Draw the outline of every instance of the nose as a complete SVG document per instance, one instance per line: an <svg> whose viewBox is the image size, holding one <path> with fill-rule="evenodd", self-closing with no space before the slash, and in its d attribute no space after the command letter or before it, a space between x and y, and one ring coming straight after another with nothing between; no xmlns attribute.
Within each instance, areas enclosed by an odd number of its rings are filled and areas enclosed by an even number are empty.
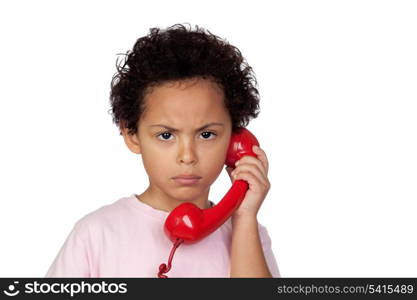
<svg viewBox="0 0 417 300"><path fill-rule="evenodd" d="M178 160L180 163L191 164L195 164L197 161L197 157L195 151L194 146L192 143L188 143L180 146L180 147L178 155Z"/></svg>

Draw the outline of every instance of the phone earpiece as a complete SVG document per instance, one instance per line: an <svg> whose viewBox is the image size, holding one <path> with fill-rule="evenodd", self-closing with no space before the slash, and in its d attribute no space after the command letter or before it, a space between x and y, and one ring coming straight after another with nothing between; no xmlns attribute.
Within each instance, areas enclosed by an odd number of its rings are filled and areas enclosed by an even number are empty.
<svg viewBox="0 0 417 300"><path fill-rule="evenodd" d="M164 232L174 244L170 256L168 265L162 264L159 269L158 278L168 278L162 274L168 272L171 266L171 260L176 249L181 243L190 244L198 241L213 232L227 220L239 206L245 195L248 188L247 182L243 180L236 180L223 198L218 204L211 208L205 209L201 209L192 203L188 202L183 203L176 207L168 216L164 225ZM255 136L246 128L239 128L237 132L232 134L226 156L225 164L230 167L235 167L235 163L244 156L248 155L256 157L256 154L252 150L253 145L259 146L259 143Z"/></svg>
<svg viewBox="0 0 417 300"><path fill-rule="evenodd" d="M225 165L229 166L234 168L236 162L244 156L248 155L256 157L256 155L251 148L255 145L259 147L259 143L257 139L248 129L244 128L240 128L238 132L232 134L227 153L226 158Z"/></svg>

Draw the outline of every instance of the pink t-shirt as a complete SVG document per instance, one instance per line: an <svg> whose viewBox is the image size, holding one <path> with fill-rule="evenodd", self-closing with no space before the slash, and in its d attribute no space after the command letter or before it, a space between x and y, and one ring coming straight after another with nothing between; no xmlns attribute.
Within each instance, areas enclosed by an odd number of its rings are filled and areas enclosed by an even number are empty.
<svg viewBox="0 0 417 300"><path fill-rule="evenodd" d="M96 210L86 215L76 222L73 228L49 269L45 277L156 277L161 263L167 264L172 247L172 243L164 233L163 226L169 212L158 210L140 201L133 194L128 197L124 197L111 204L103 206ZM193 244L181 244L174 253L171 270L165 274L169 277L230 277L230 252L232 228L230 217L226 222L210 235ZM281 277L278 268L271 246L271 240L265 227L259 224L258 228L266 260L273 277Z"/></svg>

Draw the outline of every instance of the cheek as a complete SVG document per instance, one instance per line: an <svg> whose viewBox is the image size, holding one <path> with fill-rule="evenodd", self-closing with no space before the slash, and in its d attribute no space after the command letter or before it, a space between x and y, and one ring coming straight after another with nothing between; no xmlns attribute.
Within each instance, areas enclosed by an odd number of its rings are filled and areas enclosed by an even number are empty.
<svg viewBox="0 0 417 300"><path fill-rule="evenodd" d="M165 177L169 175L169 169L170 163L168 159L167 155L164 155L154 152L149 154L145 153L142 154L142 159L143 165L147 173L150 177L160 178Z"/></svg>
<svg viewBox="0 0 417 300"><path fill-rule="evenodd" d="M225 165L225 159L222 154L218 154L216 155L207 155L207 159L203 159L205 161L200 163L200 169L205 173L206 177L210 178L212 180L216 179L219 175L223 169Z"/></svg>

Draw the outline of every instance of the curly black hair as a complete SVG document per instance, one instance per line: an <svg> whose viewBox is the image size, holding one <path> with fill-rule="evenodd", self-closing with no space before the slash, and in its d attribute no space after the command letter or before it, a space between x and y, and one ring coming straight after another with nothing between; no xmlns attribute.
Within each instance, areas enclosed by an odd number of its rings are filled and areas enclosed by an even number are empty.
<svg viewBox="0 0 417 300"><path fill-rule="evenodd" d="M150 33L146 36L139 38L134 45L132 51L127 50L123 65L116 64L117 71L113 77L111 83L110 102L113 121L119 128L127 128L130 135L136 134L138 121L145 110L144 97L151 87L170 81L176 81L194 78L208 78L219 85L223 90L225 97L224 101L232 121L232 131L236 133L239 127L246 127L251 118L256 118L259 113L259 93L256 88L257 82L251 67L247 63L237 48L201 27L196 26L196 30L187 29L183 24L176 24L164 30L157 28L150 28Z"/></svg>

